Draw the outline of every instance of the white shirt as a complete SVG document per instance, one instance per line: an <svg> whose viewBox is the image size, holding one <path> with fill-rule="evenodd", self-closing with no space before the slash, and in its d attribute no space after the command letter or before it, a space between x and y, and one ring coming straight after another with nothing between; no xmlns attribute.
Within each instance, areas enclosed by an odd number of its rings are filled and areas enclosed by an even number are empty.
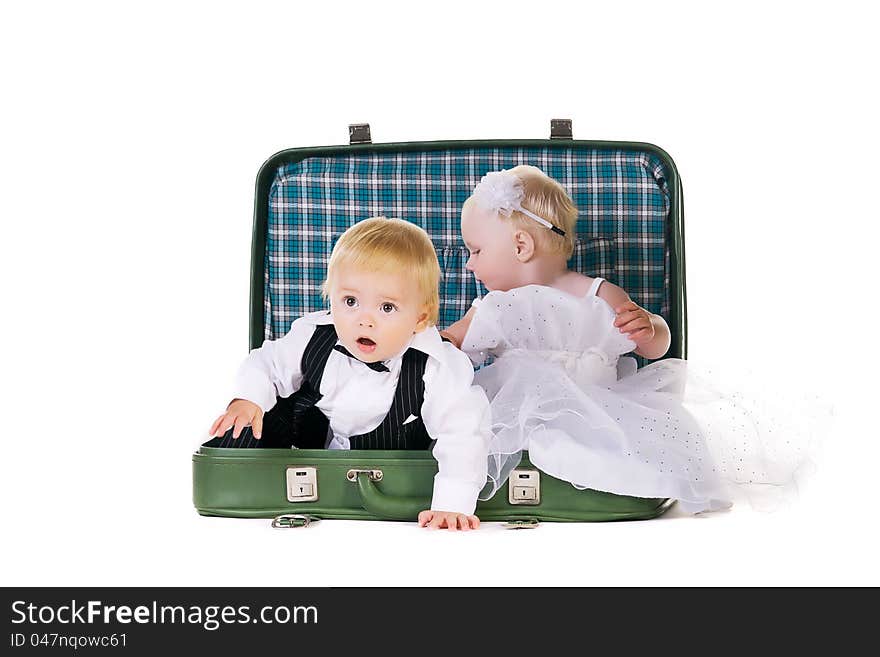
<svg viewBox="0 0 880 657"><path fill-rule="evenodd" d="M374 372L361 361L334 350L330 352L320 385L321 398L316 405L329 420L331 434L326 447L333 449L349 449L350 437L367 433L379 426L389 412L397 386L403 355L409 347L428 354L424 376L425 389L421 417L429 436L436 441L432 452L439 465L435 478L431 509L468 514L474 513L478 493L486 483L488 442L490 435L489 401L482 389L473 385L473 369L468 357L451 344L442 341L436 327L430 327L415 334L400 354L384 362L390 372ZM238 371L232 396L254 402L267 412L276 404L276 397L287 397L299 389L303 380L301 365L302 356L318 325L332 324L332 317L323 310L305 315L292 323L290 331L278 340L264 342L261 347L251 352Z"/></svg>

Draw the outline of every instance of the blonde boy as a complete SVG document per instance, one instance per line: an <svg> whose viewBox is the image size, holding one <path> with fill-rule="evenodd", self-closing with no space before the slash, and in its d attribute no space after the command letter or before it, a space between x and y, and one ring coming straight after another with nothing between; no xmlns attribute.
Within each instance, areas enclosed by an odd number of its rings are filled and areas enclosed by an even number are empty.
<svg viewBox="0 0 880 657"><path fill-rule="evenodd" d="M438 466L431 508L419 514L419 525L432 528L469 529L480 526L474 513L477 496L486 481L486 454L489 435L488 403L484 391L472 385L473 371L469 358L441 337L435 327L439 308L438 288L440 271L433 245L424 230L405 221L381 217L364 220L343 233L333 250L322 292L331 309L310 313L294 321L288 334L251 352L237 374L233 400L209 430L220 447L291 447L345 449L423 449L432 447Z"/></svg>

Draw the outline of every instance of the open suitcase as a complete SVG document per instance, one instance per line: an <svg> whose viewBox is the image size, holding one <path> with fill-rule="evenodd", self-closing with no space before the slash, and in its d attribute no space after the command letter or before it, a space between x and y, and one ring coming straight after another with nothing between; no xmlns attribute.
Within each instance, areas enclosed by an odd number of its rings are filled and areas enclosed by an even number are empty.
<svg viewBox="0 0 880 657"><path fill-rule="evenodd" d="M434 243L442 272L439 328L459 320L475 297L486 293L464 267L469 256L458 231L461 206L485 172L532 163L566 186L579 210L577 242L569 267L586 274L606 278L627 290L635 302L667 319L673 338L667 357L686 357L686 305L681 182L672 159L658 147L643 143L572 140L571 121L553 120L550 140L453 141L371 144L368 125L350 126L351 145L286 150L273 155L259 170L256 187L252 249L250 312L250 348L284 335L296 317L325 307L319 292L331 250L340 233L359 220L381 215L409 220L425 228ZM297 526L315 518L415 520L418 512L429 507L437 465L429 451L266 449L224 449L203 445L193 454L193 502L201 515L258 518L276 517L276 526ZM479 502L476 513L484 521L508 521L519 527L540 521L597 521L654 518L669 508L673 500L638 498L577 489L534 468L526 455L507 483L490 500Z"/></svg>

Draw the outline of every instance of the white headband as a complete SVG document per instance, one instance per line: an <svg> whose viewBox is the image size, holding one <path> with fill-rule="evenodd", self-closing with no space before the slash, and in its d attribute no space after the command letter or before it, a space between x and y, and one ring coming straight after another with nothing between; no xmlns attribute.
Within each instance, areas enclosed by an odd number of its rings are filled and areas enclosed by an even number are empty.
<svg viewBox="0 0 880 657"><path fill-rule="evenodd" d="M495 211L508 217L516 210L531 218L557 234L564 236L565 232L545 219L524 208L521 203L524 193L521 180L509 170L490 172L483 176L478 184L474 189L471 197L483 208L491 211Z"/></svg>

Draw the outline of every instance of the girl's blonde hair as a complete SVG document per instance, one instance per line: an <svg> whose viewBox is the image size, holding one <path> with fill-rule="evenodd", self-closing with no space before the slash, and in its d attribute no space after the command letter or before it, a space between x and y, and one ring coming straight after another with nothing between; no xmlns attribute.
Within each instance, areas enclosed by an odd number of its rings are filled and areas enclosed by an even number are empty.
<svg viewBox="0 0 880 657"><path fill-rule="evenodd" d="M503 219L512 221L516 227L524 230L530 234L541 249L553 253L561 253L567 259L571 257L575 243L575 231L578 214L577 208L565 188L538 168L530 165L520 165L510 169L508 173L516 175L521 181L524 194L521 203L522 207L543 218L564 231L565 235L561 236L544 227L532 218L514 209L509 218L499 215ZM465 208L471 203L472 197L465 202Z"/></svg>
<svg viewBox="0 0 880 657"><path fill-rule="evenodd" d="M328 264L326 277L321 290L323 298L327 300L335 279L336 272L343 266L362 270L392 274L416 281L422 301L427 307L429 325L436 325L439 313L439 291L440 269L435 250L429 236L422 228L404 220L382 217L374 217L362 221L347 229L340 237L333 249Z"/></svg>

